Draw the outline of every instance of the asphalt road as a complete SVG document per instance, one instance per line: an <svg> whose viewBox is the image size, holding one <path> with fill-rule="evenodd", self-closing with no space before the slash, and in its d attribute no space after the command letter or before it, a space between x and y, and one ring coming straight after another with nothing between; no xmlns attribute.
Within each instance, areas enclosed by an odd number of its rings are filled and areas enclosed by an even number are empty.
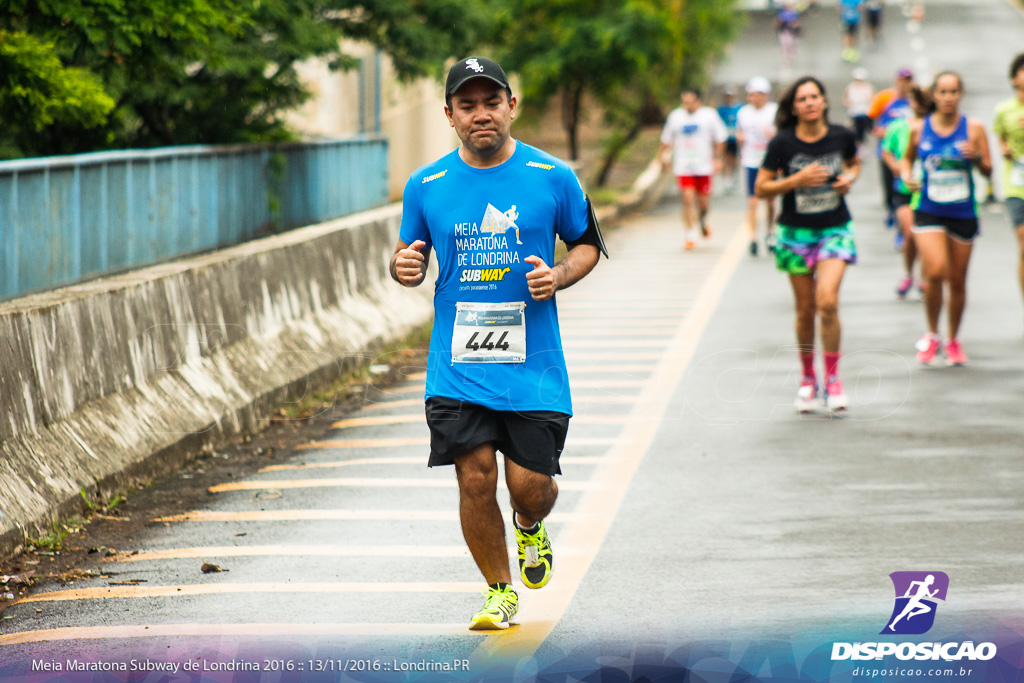
<svg viewBox="0 0 1024 683"><path fill-rule="evenodd" d="M961 337L971 361L963 368L917 367L912 345L925 326L920 300L897 301L893 291L901 269L883 221L875 162L870 157L850 199L861 257L842 285L843 376L853 404L846 414L798 416L791 407L799 378L789 284L768 259L746 255L739 195L715 197L711 239L685 253L675 197L608 236L613 258L558 298L576 410L563 463L562 494L550 522L556 556L555 577L543 591L522 590L521 625L501 634L470 633L465 624L482 602L482 581L463 544L456 516L457 494L451 469L426 469L421 366L402 366L399 384L366 393L363 409L297 433L288 448L262 469L230 471L190 510L132 509L147 522L99 565L114 574L49 585L3 613L0 640L0 680L80 680L69 674L30 673L44 662L139 662L143 668L194 662L198 670L170 676L141 669L134 680L442 680L599 680L627 680L690 669L692 680L733 680L740 673L766 680L851 680L824 654L835 641L876 640L893 607L892 571L944 571L951 586L928 639L1003 637L1024 626L1022 591L1024 311L1015 282L1016 247L1005 215L987 212L971 265L968 309ZM954 66L967 80L966 111L990 124L992 106L1009 93L1004 75L1024 25L1024 16L1005 0L929 1L925 22L915 29L891 4L883 43L861 60L881 88L899 66L910 65L923 83L931 71ZM809 71L823 78L836 102L851 68L839 60L838 21L833 6L810 11L793 75ZM718 82L740 84L757 72L779 83L778 52L767 15L758 12L718 73ZM992 664L951 680L994 680ZM228 662L260 671L218 671ZM230 571L202 573L203 561Z"/></svg>

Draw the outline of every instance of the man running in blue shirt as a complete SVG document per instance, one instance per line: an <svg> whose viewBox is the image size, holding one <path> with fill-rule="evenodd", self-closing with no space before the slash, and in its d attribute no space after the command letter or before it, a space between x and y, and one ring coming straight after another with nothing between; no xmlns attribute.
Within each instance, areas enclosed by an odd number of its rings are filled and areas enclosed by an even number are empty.
<svg viewBox="0 0 1024 683"><path fill-rule="evenodd" d="M739 149L736 130L737 114L742 105L736 99L736 92L734 87L728 85L723 92L723 102L716 109L726 127L727 133L725 144L723 160L723 174L726 180L726 191L730 193L735 191L737 184L737 165Z"/></svg>
<svg viewBox="0 0 1024 683"><path fill-rule="evenodd" d="M839 7L840 16L844 27L843 44L844 48L842 54L843 60L849 62L857 62L860 57L858 47L858 35L862 0L840 0Z"/></svg>
<svg viewBox="0 0 1024 683"><path fill-rule="evenodd" d="M558 491L555 480L572 410L554 296L592 271L604 249L590 203L568 164L510 136L517 104L502 68L490 59L475 57L456 62L447 76L445 114L463 144L457 150L414 172L405 186L400 237L390 263L392 277L406 287L422 284L432 252L437 254L438 268L434 299L435 314L427 372L425 411L432 438L428 466L454 464L460 493L460 520L467 545L487 583L485 606L472 618L470 629L507 629L518 610L518 597L512 587L504 523L496 497L498 474L497 451L504 455L505 481L510 495L522 582L531 589L545 586L554 566L551 543L543 521L553 508ZM568 245L568 254L553 266L556 235Z"/></svg>

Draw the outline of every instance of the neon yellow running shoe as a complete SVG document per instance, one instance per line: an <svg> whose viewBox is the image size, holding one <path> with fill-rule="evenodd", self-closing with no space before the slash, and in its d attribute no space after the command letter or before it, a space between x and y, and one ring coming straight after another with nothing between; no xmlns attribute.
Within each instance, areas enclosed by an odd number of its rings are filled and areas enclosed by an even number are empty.
<svg viewBox="0 0 1024 683"><path fill-rule="evenodd" d="M549 538L544 522L540 521L536 530L532 533L521 530L518 525L514 523L518 549L518 558L521 577L525 585L532 589L537 589L547 585L553 569L553 555Z"/></svg>
<svg viewBox="0 0 1024 683"><path fill-rule="evenodd" d="M518 611L518 595L509 584L492 584L482 591L487 596L484 607L473 616L470 626L470 630L503 630L516 623L513 619Z"/></svg>

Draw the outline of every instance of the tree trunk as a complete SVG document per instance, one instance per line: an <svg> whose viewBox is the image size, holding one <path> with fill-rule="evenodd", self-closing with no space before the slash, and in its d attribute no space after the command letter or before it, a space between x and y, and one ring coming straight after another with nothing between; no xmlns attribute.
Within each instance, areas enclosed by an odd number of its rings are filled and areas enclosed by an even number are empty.
<svg viewBox="0 0 1024 683"><path fill-rule="evenodd" d="M566 132L569 152L569 160L573 162L578 161L578 130L580 109L583 90L582 85L574 85L564 93L562 105L562 117L563 127Z"/></svg>
<svg viewBox="0 0 1024 683"><path fill-rule="evenodd" d="M613 141L606 150L606 152L602 160L600 169L596 183L598 187L605 187L612 168L618 157L624 150L639 134L642 128L641 117L638 115L632 126L626 134Z"/></svg>

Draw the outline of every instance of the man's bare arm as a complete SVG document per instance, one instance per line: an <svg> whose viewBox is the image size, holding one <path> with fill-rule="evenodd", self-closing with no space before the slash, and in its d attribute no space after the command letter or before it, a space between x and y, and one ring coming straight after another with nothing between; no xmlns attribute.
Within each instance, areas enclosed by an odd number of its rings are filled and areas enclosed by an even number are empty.
<svg viewBox="0 0 1024 683"><path fill-rule="evenodd" d="M532 264L535 269L526 275L528 287L532 297L539 302L552 298L557 291L570 287L591 272L599 260L600 253L597 247L589 244L579 244L570 249L566 256L553 267L548 266L541 258L532 255L525 258L524 262Z"/></svg>

